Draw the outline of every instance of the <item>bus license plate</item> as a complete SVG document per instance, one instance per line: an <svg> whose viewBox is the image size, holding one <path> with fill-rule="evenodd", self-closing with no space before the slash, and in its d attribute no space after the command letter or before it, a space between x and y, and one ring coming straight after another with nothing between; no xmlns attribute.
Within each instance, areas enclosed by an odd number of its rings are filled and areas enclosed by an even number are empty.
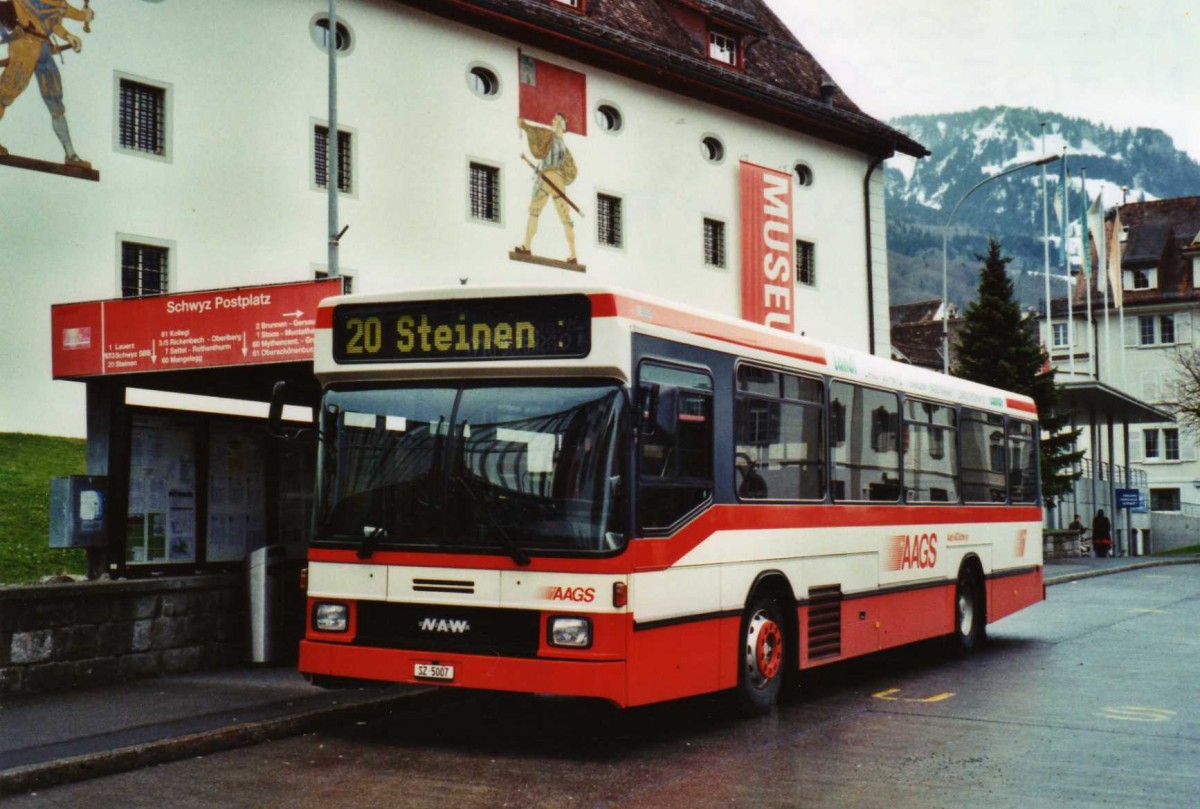
<svg viewBox="0 0 1200 809"><path fill-rule="evenodd" d="M414 677L422 679L449 680L453 680L454 676L454 667L447 665L416 663L414 666Z"/></svg>

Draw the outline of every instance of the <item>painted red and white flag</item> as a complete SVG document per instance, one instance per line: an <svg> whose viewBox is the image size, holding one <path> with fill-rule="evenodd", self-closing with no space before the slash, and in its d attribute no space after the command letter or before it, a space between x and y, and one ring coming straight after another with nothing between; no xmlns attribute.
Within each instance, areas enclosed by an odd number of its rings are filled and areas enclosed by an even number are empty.
<svg viewBox="0 0 1200 809"><path fill-rule="evenodd" d="M519 117L528 121L550 127L556 114L561 113L567 121L567 132L587 136L587 121L586 78L585 74L521 53L519 57Z"/></svg>
<svg viewBox="0 0 1200 809"><path fill-rule="evenodd" d="M741 250L742 266L742 317L747 320L791 332L795 330L794 303L793 203L791 175L743 161L740 165Z"/></svg>

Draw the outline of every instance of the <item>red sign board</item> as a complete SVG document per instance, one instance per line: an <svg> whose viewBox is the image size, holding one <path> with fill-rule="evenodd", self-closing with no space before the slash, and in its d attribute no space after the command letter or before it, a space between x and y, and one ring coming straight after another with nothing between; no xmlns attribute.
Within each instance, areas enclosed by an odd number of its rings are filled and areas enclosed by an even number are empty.
<svg viewBox="0 0 1200 809"><path fill-rule="evenodd" d="M792 175L742 161L740 165L740 197L742 244L742 317L747 320L790 332L794 331L794 302L792 214Z"/></svg>
<svg viewBox="0 0 1200 809"><path fill-rule="evenodd" d="M340 294L342 282L337 278L310 282L229 289L180 294L54 305L51 314L54 379L293 361L312 361L318 303L324 298Z"/></svg>

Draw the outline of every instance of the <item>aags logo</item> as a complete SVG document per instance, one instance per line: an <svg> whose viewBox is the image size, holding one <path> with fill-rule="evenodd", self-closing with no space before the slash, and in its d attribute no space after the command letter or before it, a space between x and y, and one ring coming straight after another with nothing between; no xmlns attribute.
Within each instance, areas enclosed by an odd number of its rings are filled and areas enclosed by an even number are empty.
<svg viewBox="0 0 1200 809"><path fill-rule="evenodd" d="M938 538L936 533L895 535L889 538L890 545L886 557L886 569L894 571L909 569L926 569L935 567L937 562L937 548Z"/></svg>
<svg viewBox="0 0 1200 809"><path fill-rule="evenodd" d="M543 588L543 598L554 601L568 601L584 603L590 603L594 601L595 595L595 587L576 587L548 586Z"/></svg>

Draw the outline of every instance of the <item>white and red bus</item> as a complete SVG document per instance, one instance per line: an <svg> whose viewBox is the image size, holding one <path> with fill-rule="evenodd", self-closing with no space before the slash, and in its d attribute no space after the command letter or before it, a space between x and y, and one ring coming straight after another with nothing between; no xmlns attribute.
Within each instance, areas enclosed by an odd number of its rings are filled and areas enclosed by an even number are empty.
<svg viewBox="0 0 1200 809"><path fill-rule="evenodd" d="M797 336L611 288L458 288L387 295L355 295L325 300L318 316L315 369L322 386L316 515L307 571L308 622L299 667L317 683L361 679L592 697L628 707L731 688L748 712L768 711L783 684L805 669L941 635L967 651L984 641L985 625L1044 598L1035 406L1030 399Z"/></svg>

